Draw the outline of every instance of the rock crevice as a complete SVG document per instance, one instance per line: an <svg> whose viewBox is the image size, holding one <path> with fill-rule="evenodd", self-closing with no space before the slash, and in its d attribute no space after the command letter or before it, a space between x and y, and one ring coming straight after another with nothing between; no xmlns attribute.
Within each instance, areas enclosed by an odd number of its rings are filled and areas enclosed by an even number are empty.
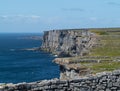
<svg viewBox="0 0 120 91"><path fill-rule="evenodd" d="M80 30L60 30L62 31L56 30L46 31L44 32L43 41L41 48L41 49L45 51L50 52L61 57L76 56L81 56L87 54L88 54L90 48L95 45L96 41L96 39L95 35L88 30L82 29Z"/></svg>

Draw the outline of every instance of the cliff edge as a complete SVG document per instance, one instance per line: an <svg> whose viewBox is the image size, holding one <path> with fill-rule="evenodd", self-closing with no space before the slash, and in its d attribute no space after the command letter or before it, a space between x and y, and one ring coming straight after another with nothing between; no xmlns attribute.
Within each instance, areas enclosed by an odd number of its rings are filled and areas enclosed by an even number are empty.
<svg viewBox="0 0 120 91"><path fill-rule="evenodd" d="M58 64L59 64L60 68L60 79L64 79L62 80L69 79L67 80L71 79L82 78L80 77L92 74L95 74L99 72L108 71L112 71L118 69L120 69L120 45L120 29L118 28L98 28L93 29L77 29L59 30L44 31L43 42L41 48L43 50L51 53L55 55L59 55L57 56L61 58L57 58L53 61Z"/></svg>
<svg viewBox="0 0 120 91"><path fill-rule="evenodd" d="M44 32L43 41L41 48L41 49L45 51L50 52L55 55L58 55L60 57L64 57L77 56L81 56L85 55L89 53L89 49L94 46L95 46L97 40L96 36L97 37L93 32L92 34L89 30L85 29L75 30L71 30L67 29L69 30L56 30L46 31Z"/></svg>

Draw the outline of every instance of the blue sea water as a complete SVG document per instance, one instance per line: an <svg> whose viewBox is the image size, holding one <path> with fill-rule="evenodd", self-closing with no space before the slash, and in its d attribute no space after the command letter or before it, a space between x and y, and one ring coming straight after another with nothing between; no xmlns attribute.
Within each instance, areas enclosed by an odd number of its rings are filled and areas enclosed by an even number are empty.
<svg viewBox="0 0 120 91"><path fill-rule="evenodd" d="M40 81L38 80L49 79L59 77L59 66L54 63L51 61L55 58L53 56L47 53L40 51L20 51L19 49L27 48L38 47L41 45L42 41L40 40L23 39L22 37L31 36L42 36L39 34L19 34L15 33L17 34L0 34L0 83L12 83L27 82Z"/></svg>

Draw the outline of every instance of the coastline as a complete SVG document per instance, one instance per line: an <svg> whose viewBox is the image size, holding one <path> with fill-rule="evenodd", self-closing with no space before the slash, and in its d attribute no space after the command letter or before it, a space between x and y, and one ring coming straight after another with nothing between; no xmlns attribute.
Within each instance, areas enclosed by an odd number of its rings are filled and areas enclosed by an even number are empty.
<svg viewBox="0 0 120 91"><path fill-rule="evenodd" d="M23 49L29 51L39 50L43 49L42 50L53 54L57 57L57 56L61 58L56 58L53 62L54 62L60 66L60 71L61 71L59 79L44 80L30 83L26 83L10 84L1 84L0 89L4 91L4 90L11 91L9 90L30 91L107 91L105 90L109 91L114 90L119 91L120 89L120 71L118 66L118 69L112 69L112 71L102 70L102 72L99 72L99 69L95 74L91 74L91 71L95 71L89 69L89 63L97 64L103 63L104 65L104 61L111 63L118 62L119 65L119 55L117 61L114 56L112 58L108 56L85 56L83 55L88 55L89 51L93 48L95 48L101 46L101 44L99 44L99 39L98 34L96 37L96 31L92 32L92 33L87 30L85 31L81 30L81 31L76 30L74 31L69 30L57 31L53 30L53 31L46 31L43 37L43 43L41 47L39 48L37 48ZM97 31L97 33L105 34L107 37L106 31L104 32ZM82 65L86 65L87 63L87 69ZM75 45L72 44L74 43Z"/></svg>

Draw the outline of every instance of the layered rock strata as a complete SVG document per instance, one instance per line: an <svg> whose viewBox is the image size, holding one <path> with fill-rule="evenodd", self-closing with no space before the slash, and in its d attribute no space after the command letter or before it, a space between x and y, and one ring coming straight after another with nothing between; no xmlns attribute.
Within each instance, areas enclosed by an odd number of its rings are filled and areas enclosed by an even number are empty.
<svg viewBox="0 0 120 91"><path fill-rule="evenodd" d="M85 67L79 63L75 64L77 63L70 63L68 59L66 58L57 58L52 61L59 65L60 69L60 80L68 80L73 79L80 78L84 76L86 76L90 74L90 69Z"/></svg>
<svg viewBox="0 0 120 91"><path fill-rule="evenodd" d="M41 47L42 50L53 53L53 54L64 57L71 56L82 56L86 54L88 54L90 48L94 46L95 46L97 38L96 39L95 35L88 30L84 29L79 29L81 30L59 30L61 31L57 30L45 31L44 33L42 46Z"/></svg>

